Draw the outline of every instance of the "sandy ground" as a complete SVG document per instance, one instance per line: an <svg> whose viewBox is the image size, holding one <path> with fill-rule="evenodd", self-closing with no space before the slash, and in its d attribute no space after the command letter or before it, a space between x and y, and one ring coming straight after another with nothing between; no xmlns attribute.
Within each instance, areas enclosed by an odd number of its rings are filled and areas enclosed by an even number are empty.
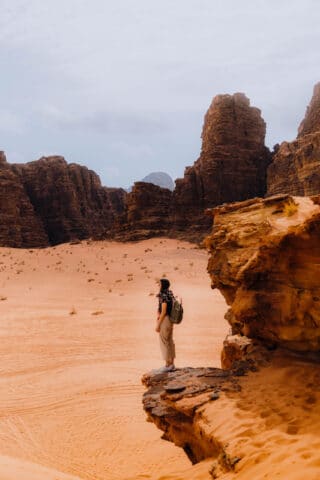
<svg viewBox="0 0 320 480"><path fill-rule="evenodd" d="M214 459L208 459L192 467L160 477L154 477L160 480L208 480L214 478L221 480L319 480L320 476L320 371L319 364L291 355L278 354L269 366L256 373L251 373L240 380L242 391L235 393L223 393L219 399L202 407L201 418L199 425L206 437L214 437L225 449L227 461L237 459L233 471L224 471L216 465Z"/></svg>
<svg viewBox="0 0 320 480"><path fill-rule="evenodd" d="M185 315L184 323L174 328L177 348L177 366L219 366L221 344L228 327L223 317L226 307L219 293L210 289L210 282L206 271L207 253L185 242L163 239L157 239L131 244L120 244L104 242L86 242L76 245L66 245L40 250L20 250L0 248L0 400L0 480L35 479L65 480L86 479L99 480L160 477L171 471L189 469L190 464L181 450L160 439L161 433L155 426L146 422L141 402L144 389L139 381L144 372L162 365L154 322L156 308L157 278L167 275L172 282L173 290L184 298Z"/></svg>

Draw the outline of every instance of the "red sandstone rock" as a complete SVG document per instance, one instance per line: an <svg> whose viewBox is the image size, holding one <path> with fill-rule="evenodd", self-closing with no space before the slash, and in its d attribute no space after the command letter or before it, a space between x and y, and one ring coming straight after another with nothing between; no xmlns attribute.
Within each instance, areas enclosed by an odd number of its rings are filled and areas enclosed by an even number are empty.
<svg viewBox="0 0 320 480"><path fill-rule="evenodd" d="M233 333L262 340L264 344L284 346L293 350L316 351L320 349L320 288L319 284L320 272L320 214L319 197L313 199L284 196L256 199L214 208L214 228L212 234L205 240L211 255L208 266L213 288L219 288L230 307L226 317L232 327Z"/></svg>
<svg viewBox="0 0 320 480"><path fill-rule="evenodd" d="M76 238L81 239L90 237L97 238L104 238L114 222L115 215L122 213L122 200L125 194L123 190L108 189L101 186L100 179L94 172L76 164L67 164L63 157L55 156L51 157L44 157L37 161L30 162L26 164L16 164L12 166L15 173L19 176L37 215L41 220L49 239L50 245L68 241Z"/></svg>
<svg viewBox="0 0 320 480"><path fill-rule="evenodd" d="M210 220L203 214L206 208L225 203L264 195L266 190L266 170L270 160L270 153L264 144L266 126L258 109L250 106L250 102L244 94L237 93L233 95L219 95L215 97L205 117L202 135L202 148L200 157L192 167L187 167L184 178L176 180L176 188L174 192L174 224L177 229L183 228L186 224L201 231L206 231L210 226Z"/></svg>
<svg viewBox="0 0 320 480"><path fill-rule="evenodd" d="M310 104L307 110L305 118L300 125L297 139L291 143L283 142L274 156L271 164L268 169L267 181L268 185L267 195L271 196L276 194L287 193L291 195L306 196L314 195L320 193L320 82L314 88L314 93Z"/></svg>
<svg viewBox="0 0 320 480"><path fill-rule="evenodd" d="M172 192L168 189L162 188L154 184L142 182L136 182L133 187L131 192L126 196L125 203L124 212L114 227L116 234L116 238L123 241L131 240L135 240L157 236L167 235L171 228L172 204Z"/></svg>
<svg viewBox="0 0 320 480"><path fill-rule="evenodd" d="M320 133L320 82L314 86L313 95L310 105L307 108L306 114L304 119L301 123L298 130L298 137L302 137L309 134L316 133L316 132Z"/></svg>
<svg viewBox="0 0 320 480"><path fill-rule="evenodd" d="M48 244L48 238L46 234L41 221L36 214L32 205L23 187L19 177L13 170L11 166L7 163L4 153L0 151L0 219L1 223L0 228L0 246L21 247L27 247L44 246Z"/></svg>

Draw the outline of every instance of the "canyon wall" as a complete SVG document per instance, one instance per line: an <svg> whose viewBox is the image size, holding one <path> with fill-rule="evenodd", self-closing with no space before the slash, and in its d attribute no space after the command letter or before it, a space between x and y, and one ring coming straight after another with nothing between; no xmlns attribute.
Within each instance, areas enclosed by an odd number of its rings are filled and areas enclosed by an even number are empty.
<svg viewBox="0 0 320 480"><path fill-rule="evenodd" d="M208 265L208 271L211 278L212 288L219 288L230 308L225 316L232 328L232 333L260 340L266 345L283 347L301 351L318 351L320 347L320 288L318 279L320 274L320 215L319 196L312 198L283 195L262 199L255 199L219 207L213 209L214 227L212 234L205 241L211 255Z"/></svg>
<svg viewBox="0 0 320 480"><path fill-rule="evenodd" d="M39 160L21 165L17 164L12 167L19 177L37 214L41 219L48 236L50 244L62 243L74 239L81 239L91 237L95 238L104 237L114 221L115 214L120 213L122 208L122 193L120 189L118 193L119 199L118 212L113 208L116 204L109 195L108 189L103 187L97 174L85 167L75 164L68 164L63 157L58 156L44 157Z"/></svg>
<svg viewBox="0 0 320 480"><path fill-rule="evenodd" d="M113 227L115 239L123 241L138 240L149 238L153 236L166 236L170 232L172 225L172 192L168 189L160 187L154 184L143 182L136 182L133 187L130 193L127 194L124 200L124 211L115 222Z"/></svg>
<svg viewBox="0 0 320 480"><path fill-rule="evenodd" d="M40 246L44 246L48 244L48 237L42 224L41 220L37 215L31 202L22 184L19 176L14 172L12 168L7 162L4 153L0 151L0 219L1 223L0 230L0 245L15 247L27 246L31 247Z"/></svg>
<svg viewBox="0 0 320 480"><path fill-rule="evenodd" d="M268 186L266 194L270 196L275 194L284 193L300 196L308 196L320 193L320 82L314 88L313 96L310 104L306 112L306 116L299 126L297 139L292 142L283 142L277 149L272 162L268 169L267 182Z"/></svg>
<svg viewBox="0 0 320 480"><path fill-rule="evenodd" d="M197 241L210 231L212 219L205 214L205 209L222 203L264 195L266 191L266 171L272 157L264 143L266 126L258 109L250 106L249 99L243 94L237 93L233 95L219 95L215 97L205 117L202 135L202 147L200 156L193 166L186 168L184 178L176 180L176 186L172 194L168 190L141 182L136 182L125 203L125 213L121 220L120 228L115 224L116 237L120 238L122 233L124 239L135 239L162 234Z"/></svg>
<svg viewBox="0 0 320 480"><path fill-rule="evenodd" d="M283 142L272 154L264 145L266 126L259 109L251 107L247 97L241 93L230 95L219 95L214 98L205 116L202 134L202 145L199 159L191 166L186 168L183 178L177 179L174 191L144 182L137 182L129 194L121 189L103 187L98 176L91 170L75 164L68 164L62 156L44 157L37 161L21 164L10 165L6 162L3 152L0 161L0 214L1 220L0 245L20 247L40 246L91 237L96 238L113 238L124 241L163 235L200 242L212 227L212 216L204 214L206 209L227 203L282 193L301 196L320 194L320 83L314 87L314 94L303 121L300 126L297 139L291 143Z"/></svg>
<svg viewBox="0 0 320 480"><path fill-rule="evenodd" d="M198 463L197 470L192 469L173 478L198 478L194 473L199 472L199 478L228 479L273 478L276 472L278 478L300 478L304 475L315 480L319 474L318 450L319 430L320 287L318 281L320 274L320 195L312 197L294 197L284 194L264 199L256 198L217 207L211 210L214 220L213 232L204 240L210 254L208 269L212 287L220 290L230 308L225 316L232 330L223 343L222 368L179 368L172 372L152 371L143 376L142 381L146 388L143 398L143 404L148 420L153 422L163 433L162 437L183 449L193 464ZM309 461L307 451L313 456L313 462Z"/></svg>
<svg viewBox="0 0 320 480"><path fill-rule="evenodd" d="M96 238L104 238L108 236L116 218L123 213L125 192L121 189L110 189L101 186L100 179L94 172L76 164L67 164L63 157L56 156L50 157L44 157L37 161L21 164L9 165L2 152L0 164L0 209L1 221L0 244L5 246L22 247L39 247L56 244L72 240L91 237Z"/></svg>

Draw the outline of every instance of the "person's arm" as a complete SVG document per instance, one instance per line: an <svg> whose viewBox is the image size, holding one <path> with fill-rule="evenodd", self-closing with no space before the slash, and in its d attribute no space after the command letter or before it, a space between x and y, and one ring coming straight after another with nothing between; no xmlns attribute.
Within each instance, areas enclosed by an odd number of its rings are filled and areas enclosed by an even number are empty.
<svg viewBox="0 0 320 480"><path fill-rule="evenodd" d="M161 324L167 313L167 303L163 302L161 305L161 312L159 316L158 317L156 327L156 332L160 332L160 328Z"/></svg>

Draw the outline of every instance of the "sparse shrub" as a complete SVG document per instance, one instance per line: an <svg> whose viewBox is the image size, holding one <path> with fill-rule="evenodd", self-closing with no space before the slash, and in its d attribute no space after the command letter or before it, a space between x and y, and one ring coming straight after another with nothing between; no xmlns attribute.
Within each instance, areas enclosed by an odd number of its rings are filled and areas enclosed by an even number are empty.
<svg viewBox="0 0 320 480"><path fill-rule="evenodd" d="M298 210L298 206L291 198L284 206L283 212L285 216L289 217L295 214Z"/></svg>

